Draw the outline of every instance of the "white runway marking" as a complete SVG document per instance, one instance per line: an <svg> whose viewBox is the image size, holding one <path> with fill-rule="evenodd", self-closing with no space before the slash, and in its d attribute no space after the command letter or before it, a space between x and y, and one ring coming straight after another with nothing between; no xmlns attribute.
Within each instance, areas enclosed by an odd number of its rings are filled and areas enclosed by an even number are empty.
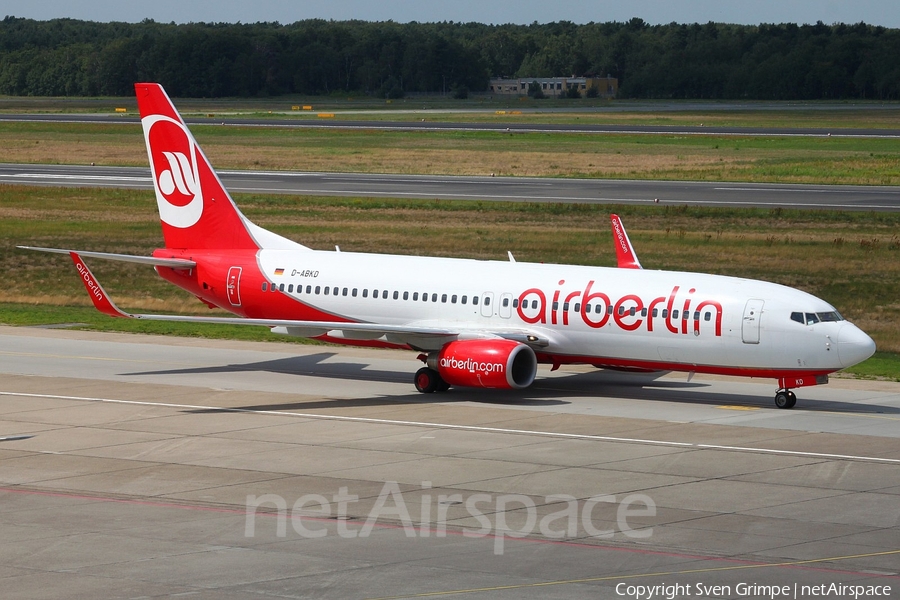
<svg viewBox="0 0 900 600"><path fill-rule="evenodd" d="M783 455L882 463L900 464L900 459L784 450L668 441L543 431L511 429L479 426L360 417L356 417L285 411L232 408L204 405L197 405L87 397L0 391L0 396L11 396L96 402L131 405L199 410L214 410L226 412L247 413L296 417L312 419L394 425L505 434L541 436L546 437L641 444L688 448L724 450L738 452L779 454Z"/></svg>

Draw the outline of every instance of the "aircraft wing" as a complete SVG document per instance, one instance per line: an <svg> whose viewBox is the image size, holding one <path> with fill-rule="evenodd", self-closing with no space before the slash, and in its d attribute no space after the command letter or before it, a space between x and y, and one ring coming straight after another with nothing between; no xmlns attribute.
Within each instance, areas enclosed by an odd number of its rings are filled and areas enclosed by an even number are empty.
<svg viewBox="0 0 900 600"><path fill-rule="evenodd" d="M102 287L77 251L67 251L72 259L86 289L96 308L103 313L113 317L162 321L266 326L272 328L284 328L284 332L301 337L319 337L326 334L347 339L376 339L384 335L391 343L408 343L414 346L422 346L421 342L430 338L451 340L495 337L513 340L537 347L547 347L551 341L539 332L516 328L497 328L491 329L433 324L390 325L390 324L269 319L217 316L204 317L181 315L135 314L125 312L118 308ZM194 263L177 259L152 259L178 261L178 266L186 266L180 263ZM147 261L151 264L173 265L164 263Z"/></svg>

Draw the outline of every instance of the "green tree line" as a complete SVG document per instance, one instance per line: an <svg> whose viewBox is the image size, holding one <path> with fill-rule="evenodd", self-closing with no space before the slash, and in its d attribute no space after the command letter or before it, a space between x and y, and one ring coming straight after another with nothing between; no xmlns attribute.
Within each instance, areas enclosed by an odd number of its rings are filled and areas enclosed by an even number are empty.
<svg viewBox="0 0 900 600"><path fill-rule="evenodd" d="M285 25L274 23L238 24L102 23L64 19L44 21L7 17L0 22L0 94L46 96L131 96L135 81L159 81L173 96L204 97L353 93L385 96L420 92L448 93L455 89L487 91L489 77L612 76L620 80L620 97L647 98L758 99L900 99L900 31L861 23L828 25L765 24L750 26L711 23L650 25L636 18L624 23L489 25L474 23L411 23L307 20Z"/></svg>

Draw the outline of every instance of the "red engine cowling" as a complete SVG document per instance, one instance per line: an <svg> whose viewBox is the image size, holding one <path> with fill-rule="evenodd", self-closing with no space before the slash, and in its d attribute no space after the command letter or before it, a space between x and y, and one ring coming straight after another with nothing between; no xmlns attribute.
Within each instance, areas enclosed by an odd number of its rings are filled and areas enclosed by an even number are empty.
<svg viewBox="0 0 900 600"><path fill-rule="evenodd" d="M466 340L451 342L446 345L435 355L431 355L428 360L428 365L438 371L443 380L450 385L458 386L508 389L521 389L530 386L535 379L537 364L535 353L529 346L515 341L500 339L490 340Z"/></svg>

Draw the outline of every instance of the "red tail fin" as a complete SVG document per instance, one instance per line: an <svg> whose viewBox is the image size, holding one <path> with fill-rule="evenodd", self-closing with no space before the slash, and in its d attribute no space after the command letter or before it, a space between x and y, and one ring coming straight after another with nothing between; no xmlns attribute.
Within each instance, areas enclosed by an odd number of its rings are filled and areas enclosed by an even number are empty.
<svg viewBox="0 0 900 600"><path fill-rule="evenodd" d="M230 197L162 87L154 83L137 83L135 87L166 247L177 249L255 249L259 247L250 232L250 226Z"/></svg>

